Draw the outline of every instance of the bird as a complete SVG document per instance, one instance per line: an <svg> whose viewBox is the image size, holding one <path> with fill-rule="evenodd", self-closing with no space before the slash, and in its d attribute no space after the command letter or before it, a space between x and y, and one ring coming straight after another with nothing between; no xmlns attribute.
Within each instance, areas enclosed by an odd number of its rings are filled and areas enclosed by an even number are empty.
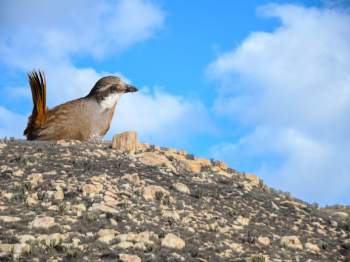
<svg viewBox="0 0 350 262"><path fill-rule="evenodd" d="M137 88L124 82L121 78L113 76L107 76L98 80L87 96L64 103L50 109L46 105L46 80L44 71L37 73L34 68L32 72L27 73L32 94L33 105L34 104L32 113L29 117L27 126L24 132L24 136L29 140L36 140L45 141L70 139L75 140L95 142L96 143L100 142L109 129L117 103L123 94L137 92Z"/></svg>

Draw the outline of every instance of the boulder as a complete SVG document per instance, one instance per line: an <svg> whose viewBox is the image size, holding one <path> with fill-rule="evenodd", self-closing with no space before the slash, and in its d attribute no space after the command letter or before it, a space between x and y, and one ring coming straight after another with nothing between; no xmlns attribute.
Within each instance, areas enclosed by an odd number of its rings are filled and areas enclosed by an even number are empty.
<svg viewBox="0 0 350 262"><path fill-rule="evenodd" d="M166 235L164 239L161 243L162 246L171 248L182 249L184 246L185 248L185 242L180 238L173 234L170 233Z"/></svg>
<svg viewBox="0 0 350 262"><path fill-rule="evenodd" d="M219 160L217 160L214 162L214 166L218 166L219 167L223 170L227 170L227 164Z"/></svg>
<svg viewBox="0 0 350 262"><path fill-rule="evenodd" d="M134 152L137 151L137 132L133 131L130 131L126 132L122 132L124 133L114 135L112 143L112 148L117 150L120 151Z"/></svg>

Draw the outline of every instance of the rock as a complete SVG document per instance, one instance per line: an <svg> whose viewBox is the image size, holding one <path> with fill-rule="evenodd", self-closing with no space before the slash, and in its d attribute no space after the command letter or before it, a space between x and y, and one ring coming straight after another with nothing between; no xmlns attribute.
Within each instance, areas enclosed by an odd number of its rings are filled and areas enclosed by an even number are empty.
<svg viewBox="0 0 350 262"><path fill-rule="evenodd" d="M311 250L318 253L320 252L320 247L319 249L317 245L314 245L310 243L306 243L305 245L305 249L307 250Z"/></svg>
<svg viewBox="0 0 350 262"><path fill-rule="evenodd" d="M175 183L171 186L175 189L180 192L187 193L185 194L190 194L190 190L189 189L185 184L178 182L176 183Z"/></svg>
<svg viewBox="0 0 350 262"><path fill-rule="evenodd" d="M45 242L46 246L50 247L50 245L57 246L59 243L61 238L61 234L59 233L55 233L50 235L46 238Z"/></svg>
<svg viewBox="0 0 350 262"><path fill-rule="evenodd" d="M6 253L10 253L13 248L14 254L24 254L26 250L26 244L0 244L0 254L1 252Z"/></svg>
<svg viewBox="0 0 350 262"><path fill-rule="evenodd" d="M140 180L138 175L136 174L131 174L133 175L131 175L129 174L125 175L121 178L124 179L128 180L135 185L139 185Z"/></svg>
<svg viewBox="0 0 350 262"><path fill-rule="evenodd" d="M91 206L93 207L90 207L88 211L93 212L105 213L120 214L118 213L120 212L115 209L107 206L103 204L95 203Z"/></svg>
<svg viewBox="0 0 350 262"><path fill-rule="evenodd" d="M126 132L122 132L124 133L114 135L112 143L112 148L117 150L120 151L135 152L137 149L137 132L133 131L130 131Z"/></svg>
<svg viewBox="0 0 350 262"><path fill-rule="evenodd" d="M210 160L203 158L196 158L196 162L198 162L203 166L210 166L211 164Z"/></svg>
<svg viewBox="0 0 350 262"><path fill-rule="evenodd" d="M5 222L17 222L21 220L22 219L18 217L6 216L0 216L0 221Z"/></svg>
<svg viewBox="0 0 350 262"><path fill-rule="evenodd" d="M218 166L219 167L223 170L227 170L227 164L219 160L217 160L214 162L214 166Z"/></svg>
<svg viewBox="0 0 350 262"><path fill-rule="evenodd" d="M134 255L120 254L119 253L119 258L121 262L141 262L141 260L138 256Z"/></svg>
<svg viewBox="0 0 350 262"><path fill-rule="evenodd" d="M164 188L160 186L156 186L150 185L152 186L148 186L143 188L144 194L144 195L148 195L155 196L155 192L160 191L162 191L164 194L165 195L169 196L170 194L170 192L164 189Z"/></svg>
<svg viewBox="0 0 350 262"><path fill-rule="evenodd" d="M241 245L234 243L228 243L227 241L223 241L222 243L227 246L231 248L233 251L237 251L238 252L243 250L243 247Z"/></svg>
<svg viewBox="0 0 350 262"><path fill-rule="evenodd" d="M19 240L21 244L25 244L27 241L30 242L34 241L35 239L36 238L30 235L22 235L18 237Z"/></svg>
<svg viewBox="0 0 350 262"><path fill-rule="evenodd" d="M245 174L246 178L250 180L251 180L251 181L250 185L253 186L253 185L257 186L259 184L259 180L258 176L252 174L246 173Z"/></svg>
<svg viewBox="0 0 350 262"><path fill-rule="evenodd" d="M185 248L185 242L180 238L173 234L170 233L166 235L164 239L161 243L162 246L171 248L182 249L184 246Z"/></svg>
<svg viewBox="0 0 350 262"><path fill-rule="evenodd" d="M297 202L291 201L282 201L284 202L280 202L280 204L291 206L292 206L305 209L307 208L307 206L303 204Z"/></svg>
<svg viewBox="0 0 350 262"><path fill-rule="evenodd" d="M273 208L277 210L279 210L278 206L273 202L271 200L272 208Z"/></svg>
<svg viewBox="0 0 350 262"><path fill-rule="evenodd" d="M303 250L303 248L299 240L296 236L284 236L283 238L282 236L280 243L282 244L284 242L288 244L288 247L295 248L302 250Z"/></svg>
<svg viewBox="0 0 350 262"><path fill-rule="evenodd" d="M220 167L216 166L212 166L211 169L213 172L218 172L222 171Z"/></svg>
<svg viewBox="0 0 350 262"><path fill-rule="evenodd" d="M81 190L87 194L93 193L97 193L98 194L100 192L101 188L97 185L87 184L85 184L79 187L80 189ZM101 184L102 188L103 188L103 187Z"/></svg>
<svg viewBox="0 0 350 262"><path fill-rule="evenodd" d="M133 243L131 242L125 241L120 243L116 246L123 249L129 249L127 248L133 247Z"/></svg>
<svg viewBox="0 0 350 262"><path fill-rule="evenodd" d="M78 212L82 212L84 211L85 213L86 209L86 208L84 204L80 204L78 205L73 205L71 208L72 211Z"/></svg>
<svg viewBox="0 0 350 262"><path fill-rule="evenodd" d="M54 218L50 217L44 217L42 218L37 218L30 222L28 227L31 228L49 228L54 226L58 224L54 223Z"/></svg>
<svg viewBox="0 0 350 262"><path fill-rule="evenodd" d="M186 160L186 157L182 155L177 154L172 152L165 152L164 154L167 158L171 159L175 159L179 161L180 160Z"/></svg>
<svg viewBox="0 0 350 262"><path fill-rule="evenodd" d="M167 158L167 157L163 155L159 155L153 152L146 152L136 155L139 157L139 161L144 164L152 166L162 167L163 166L167 168L173 170L171 171L176 171L175 168Z"/></svg>
<svg viewBox="0 0 350 262"><path fill-rule="evenodd" d="M247 218L243 218L242 216L238 216L237 220L236 221L242 225L249 225L249 219Z"/></svg>
<svg viewBox="0 0 350 262"><path fill-rule="evenodd" d="M163 216L167 217L171 217L177 220L181 219L180 218L179 214L175 211L169 211L163 210Z"/></svg>
<svg viewBox="0 0 350 262"><path fill-rule="evenodd" d="M55 201L56 200L60 200L64 199L64 195L63 191L56 191L54 194Z"/></svg>
<svg viewBox="0 0 350 262"><path fill-rule="evenodd" d="M106 191L105 194L106 195L115 199L116 201L118 198L118 196L109 191Z"/></svg>
<svg viewBox="0 0 350 262"><path fill-rule="evenodd" d="M266 246L270 245L270 241L268 237L264 237L260 236L258 239L258 242Z"/></svg>
<svg viewBox="0 0 350 262"><path fill-rule="evenodd" d="M201 164L199 162L192 160L181 160L180 159L179 164L180 169L183 169L190 172L200 173L201 169Z"/></svg>
<svg viewBox="0 0 350 262"><path fill-rule="evenodd" d="M136 159L134 154L132 153L130 153L126 155L126 159L127 158L131 160L135 160Z"/></svg>
<svg viewBox="0 0 350 262"><path fill-rule="evenodd" d="M338 225L339 224L335 221L331 221L331 225L334 227L337 227Z"/></svg>
<svg viewBox="0 0 350 262"><path fill-rule="evenodd" d="M34 173L30 175L26 178L31 181L36 181L43 180L42 174L38 173Z"/></svg>

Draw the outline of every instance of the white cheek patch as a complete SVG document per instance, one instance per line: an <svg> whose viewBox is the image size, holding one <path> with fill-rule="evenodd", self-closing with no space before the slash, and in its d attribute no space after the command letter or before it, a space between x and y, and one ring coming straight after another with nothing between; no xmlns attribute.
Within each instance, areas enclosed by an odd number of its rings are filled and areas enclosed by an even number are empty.
<svg viewBox="0 0 350 262"><path fill-rule="evenodd" d="M120 98L123 94L124 93L114 93L116 94L111 94L102 101L101 100L100 105L101 111L105 111L104 110L113 108L116 104Z"/></svg>

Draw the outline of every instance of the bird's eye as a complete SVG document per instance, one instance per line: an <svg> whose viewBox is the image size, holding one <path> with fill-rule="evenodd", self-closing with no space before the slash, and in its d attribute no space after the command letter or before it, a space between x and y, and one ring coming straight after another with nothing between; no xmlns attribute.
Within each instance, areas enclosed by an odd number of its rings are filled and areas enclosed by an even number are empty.
<svg viewBox="0 0 350 262"><path fill-rule="evenodd" d="M117 87L116 86L112 86L111 85L110 90L115 91L117 90Z"/></svg>

